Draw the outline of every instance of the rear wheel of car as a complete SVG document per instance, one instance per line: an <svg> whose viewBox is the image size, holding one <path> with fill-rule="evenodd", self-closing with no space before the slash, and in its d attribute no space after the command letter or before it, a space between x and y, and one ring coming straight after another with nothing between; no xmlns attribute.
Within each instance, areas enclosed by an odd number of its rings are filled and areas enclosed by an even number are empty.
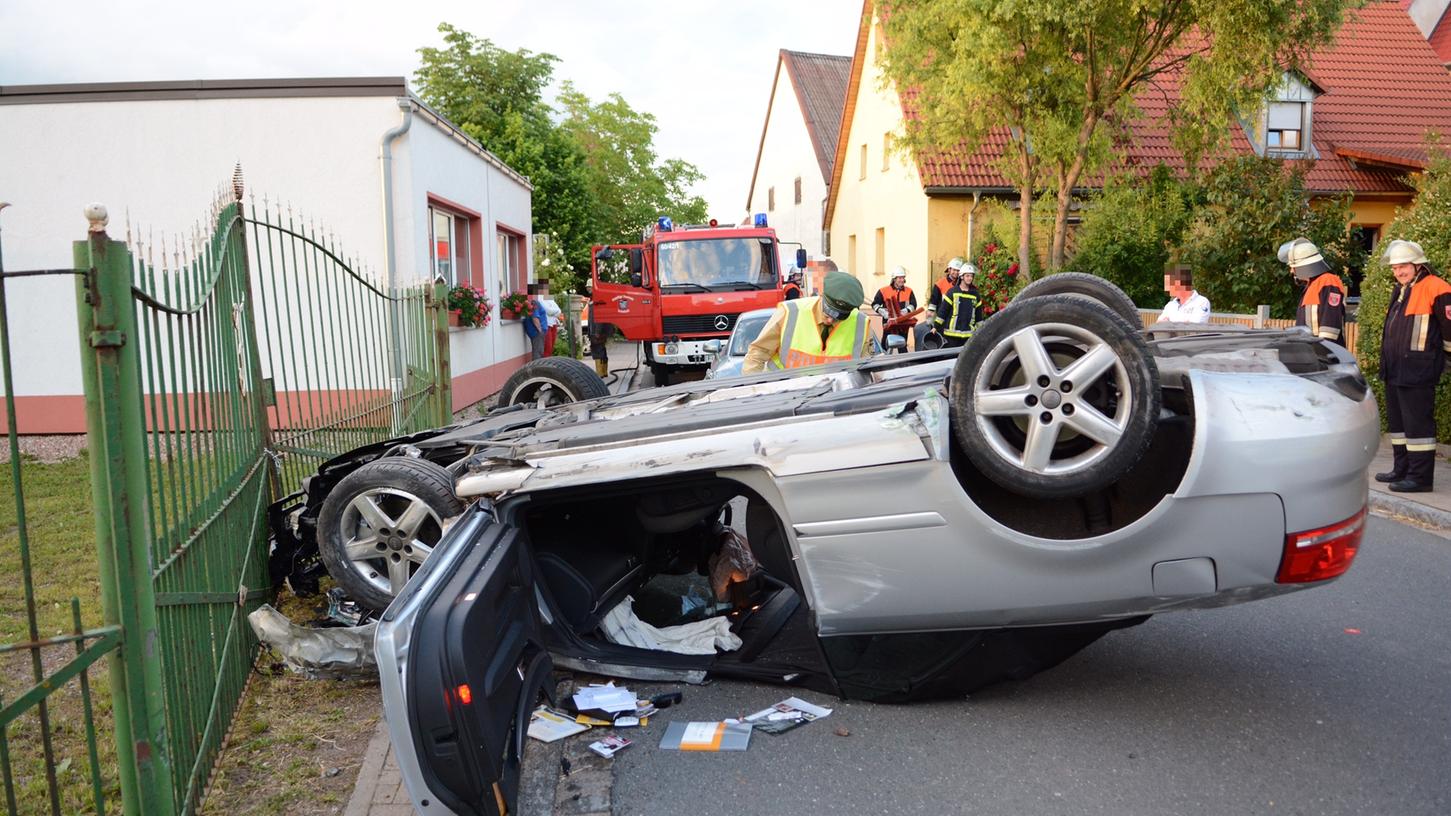
<svg viewBox="0 0 1451 816"><path fill-rule="evenodd" d="M592 368L577 360L567 357L548 357L528 362L506 380L500 392L498 406L506 406L520 404L543 408L607 396L609 392L603 380Z"/></svg>
<svg viewBox="0 0 1451 816"><path fill-rule="evenodd" d="M463 512L464 504L455 496L453 476L442 466L426 460L403 457L388 457L365 464L339 482L324 502L318 518L318 551L329 573L348 594L361 605L382 611L404 586L411 575L426 560L443 535L447 520Z"/></svg>
<svg viewBox="0 0 1451 816"><path fill-rule="evenodd" d="M1037 498L1060 498L1082 495L1103 489L1121 478L1139 461L1152 439L1162 402L1157 371L1141 333L1110 309L1078 294L1041 296L1024 303L1016 303L980 326L958 357L950 386L952 429L971 463L987 476L1017 494Z"/></svg>
<svg viewBox="0 0 1451 816"><path fill-rule="evenodd" d="M1102 304L1123 318L1135 328L1142 325L1137 307L1122 289L1112 282L1092 274L1072 272L1065 272L1046 276L1030 283L1014 297L1013 304L1035 298L1057 295L1072 295L1090 298Z"/></svg>

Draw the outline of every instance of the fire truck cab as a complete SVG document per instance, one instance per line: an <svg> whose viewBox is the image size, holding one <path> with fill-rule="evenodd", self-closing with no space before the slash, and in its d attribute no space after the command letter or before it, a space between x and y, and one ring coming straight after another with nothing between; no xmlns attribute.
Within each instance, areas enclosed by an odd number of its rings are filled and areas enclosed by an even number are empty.
<svg viewBox="0 0 1451 816"><path fill-rule="evenodd" d="M675 225L665 216L644 231L641 243L592 247L592 283L589 323L593 343L601 343L617 330L625 339L642 343L643 358L652 370L657 385L665 385L676 370L708 368L742 312L773 306L783 300L780 243L763 215L756 216L751 226L719 226L715 220L703 225ZM805 250L797 250L798 265L805 267Z"/></svg>

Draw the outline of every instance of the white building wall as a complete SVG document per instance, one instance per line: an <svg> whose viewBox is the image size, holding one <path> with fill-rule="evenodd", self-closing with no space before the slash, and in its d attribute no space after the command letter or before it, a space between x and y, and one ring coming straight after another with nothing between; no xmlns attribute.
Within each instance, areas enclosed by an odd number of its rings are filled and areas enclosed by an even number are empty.
<svg viewBox="0 0 1451 816"><path fill-rule="evenodd" d="M827 187L809 135L799 100L783 62L778 60L775 87L767 120L748 211L752 213L768 213L769 222L783 242L792 241L801 243L813 259L823 257L822 224ZM802 179L802 202L794 204L794 184L797 177ZM783 247L783 263L790 264L796 247ZM768 208L768 192L773 186L775 190L775 209Z"/></svg>
<svg viewBox="0 0 1451 816"><path fill-rule="evenodd" d="M79 101L38 104L0 104L0 200L12 203L0 217L0 248L6 270L71 267L71 242L85 238L84 205L102 201L111 213L110 236L125 239L129 217L134 238L190 235L240 161L249 197L283 202L332 232L338 244L379 278L386 272L380 152L381 136L403 120L396 97L300 97ZM408 135L395 143L395 214L400 280L421 279L427 267L426 193L432 191L480 212L486 226L485 265L497 263L491 228L496 218L529 234L530 191L417 115ZM63 403L65 416L31 430L39 432L83 431L83 406L74 399L82 393L73 277L16 279L7 283L16 396ZM528 348L516 323L459 342L453 356L455 377L516 361ZM496 369L489 378L501 382L506 373Z"/></svg>

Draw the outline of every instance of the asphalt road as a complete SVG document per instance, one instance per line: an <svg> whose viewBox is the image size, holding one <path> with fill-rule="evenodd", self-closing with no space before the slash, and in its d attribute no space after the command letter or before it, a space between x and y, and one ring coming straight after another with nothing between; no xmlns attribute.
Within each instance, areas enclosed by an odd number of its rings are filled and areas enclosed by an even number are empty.
<svg viewBox="0 0 1451 816"><path fill-rule="evenodd" d="M965 700L903 706L846 703L808 692L805 698L836 709L831 717L778 736L754 733L748 752L711 754L659 751L665 722L739 716L775 702L791 692L777 687L731 682L684 688L686 700L632 735L638 742L614 759L613 812L619 814L1095 814L1451 814L1451 540L1381 519L1372 519L1361 555L1346 577L1327 588L1225 609L1163 615L1135 628L1110 634L1068 662L1026 682L993 688ZM663 687L629 683L641 692Z"/></svg>

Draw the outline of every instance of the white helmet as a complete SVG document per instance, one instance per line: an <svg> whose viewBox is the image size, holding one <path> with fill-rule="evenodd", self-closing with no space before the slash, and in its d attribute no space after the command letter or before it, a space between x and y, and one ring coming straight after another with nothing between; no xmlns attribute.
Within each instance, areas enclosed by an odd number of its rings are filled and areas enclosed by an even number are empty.
<svg viewBox="0 0 1451 816"><path fill-rule="evenodd" d="M1383 255L1384 262L1392 266L1400 264L1427 264L1428 260L1422 248L1418 243L1401 239L1390 241Z"/></svg>
<svg viewBox="0 0 1451 816"><path fill-rule="evenodd" d="M966 263L966 261L961 257L954 257L948 262L947 267L950 270L961 270Z"/></svg>
<svg viewBox="0 0 1451 816"><path fill-rule="evenodd" d="M804 276L803 270L798 267L792 267L789 272L787 278L788 281L798 283L803 280Z"/></svg>
<svg viewBox="0 0 1451 816"><path fill-rule="evenodd" d="M893 268L891 277L894 282L898 278L906 279L908 273L907 269L902 265L898 265Z"/></svg>
<svg viewBox="0 0 1451 816"><path fill-rule="evenodd" d="M1281 262L1287 264L1294 275L1303 280L1308 280L1330 269L1317 246L1305 238L1297 238L1281 245L1277 254Z"/></svg>
<svg viewBox="0 0 1451 816"><path fill-rule="evenodd" d="M961 267L960 271L961 275L970 277L974 276L978 273L978 269L972 263L967 263Z"/></svg>

